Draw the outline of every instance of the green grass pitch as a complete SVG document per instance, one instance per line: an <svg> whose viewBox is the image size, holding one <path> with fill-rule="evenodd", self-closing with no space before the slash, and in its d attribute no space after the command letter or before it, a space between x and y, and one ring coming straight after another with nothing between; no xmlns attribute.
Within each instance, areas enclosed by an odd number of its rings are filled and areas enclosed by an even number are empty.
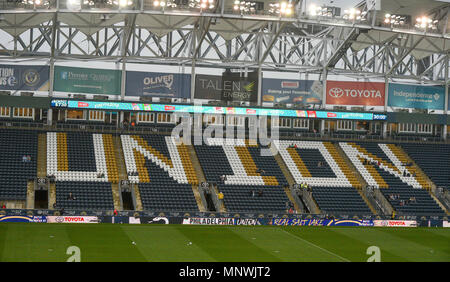
<svg viewBox="0 0 450 282"><path fill-rule="evenodd" d="M440 228L384 228L362 227L328 227L222 226L151 225L105 224L50 224L28 223L0 223L0 261L8 262L13 261L65 262L71 256L66 254L67 247L74 246L80 248L81 262L98 261L104 262L117 261L121 262L136 261L161 262L208 262L212 261L237 262L274 262L285 261L300 262L304 261L313 262L337 262L341 261L364 262L370 257L366 252L371 245L380 248L381 262L396 261L450 261L450 229Z"/></svg>

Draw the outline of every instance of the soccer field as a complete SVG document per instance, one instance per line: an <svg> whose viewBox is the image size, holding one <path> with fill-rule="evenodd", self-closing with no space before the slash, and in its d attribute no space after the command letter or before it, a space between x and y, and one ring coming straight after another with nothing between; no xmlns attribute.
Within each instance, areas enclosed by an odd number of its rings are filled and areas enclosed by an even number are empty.
<svg viewBox="0 0 450 282"><path fill-rule="evenodd" d="M76 224L2 223L0 227L0 261L21 261L64 262L71 256L66 253L68 247L75 246L80 249L80 258L82 262L97 261L117 261L121 262L136 261L161 262L277 262L282 261L301 262L305 261L312 262L366 261L372 255L365 253L370 246L376 246L380 249L381 261L450 261L450 229L438 228L380 228L348 227L285 227L263 226L254 227L242 226L203 226L157 225L93 224Z"/></svg>

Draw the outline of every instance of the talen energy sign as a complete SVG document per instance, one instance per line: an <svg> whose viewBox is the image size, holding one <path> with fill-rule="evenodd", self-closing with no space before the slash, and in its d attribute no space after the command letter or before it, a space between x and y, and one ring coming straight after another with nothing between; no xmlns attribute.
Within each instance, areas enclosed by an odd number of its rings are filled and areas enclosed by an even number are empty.
<svg viewBox="0 0 450 282"><path fill-rule="evenodd" d="M410 85L404 84L390 83L388 90L389 94L388 101L388 106L395 107L422 109L443 110L445 101L445 87L443 86Z"/></svg>
<svg viewBox="0 0 450 282"><path fill-rule="evenodd" d="M239 73L224 73L223 76L205 75L196 75L195 90L194 98L199 99L205 99L227 101L257 102L258 84L258 78L257 73L249 73L247 78L239 77Z"/></svg>
<svg viewBox="0 0 450 282"><path fill-rule="evenodd" d="M327 81L326 98L326 104L333 105L345 105L368 106L385 106L385 82L360 82L338 81Z"/></svg>

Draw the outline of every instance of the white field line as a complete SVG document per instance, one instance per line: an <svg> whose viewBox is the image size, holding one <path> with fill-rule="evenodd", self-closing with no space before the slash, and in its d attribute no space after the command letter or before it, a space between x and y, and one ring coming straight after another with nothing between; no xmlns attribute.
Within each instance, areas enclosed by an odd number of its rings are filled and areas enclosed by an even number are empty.
<svg viewBox="0 0 450 282"><path fill-rule="evenodd" d="M298 236L292 234L288 232L283 229L281 229L282 231L290 236L299 240L303 242L308 244L309 245L317 248L323 251L340 259L346 262L350 262L349 260L334 253L317 245L306 240Z"/></svg>

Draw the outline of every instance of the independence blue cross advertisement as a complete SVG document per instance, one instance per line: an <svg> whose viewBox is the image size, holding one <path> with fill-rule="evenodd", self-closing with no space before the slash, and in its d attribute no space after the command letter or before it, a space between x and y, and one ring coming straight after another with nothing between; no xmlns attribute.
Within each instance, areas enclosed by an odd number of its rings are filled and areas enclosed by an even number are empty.
<svg viewBox="0 0 450 282"><path fill-rule="evenodd" d="M300 103L305 104L321 104L322 102L323 85L320 81L304 80L286 80L280 79L264 78L262 81L262 101L267 102L296 104Z"/></svg>
<svg viewBox="0 0 450 282"><path fill-rule="evenodd" d="M126 96L144 96L170 98L190 98L191 94L191 78L190 74L157 73L132 71L127 71L126 76Z"/></svg>
<svg viewBox="0 0 450 282"><path fill-rule="evenodd" d="M443 110L445 101L445 88L441 86L414 85L404 84L390 83L388 90L389 95L388 100L388 106L395 107L422 109Z"/></svg>

